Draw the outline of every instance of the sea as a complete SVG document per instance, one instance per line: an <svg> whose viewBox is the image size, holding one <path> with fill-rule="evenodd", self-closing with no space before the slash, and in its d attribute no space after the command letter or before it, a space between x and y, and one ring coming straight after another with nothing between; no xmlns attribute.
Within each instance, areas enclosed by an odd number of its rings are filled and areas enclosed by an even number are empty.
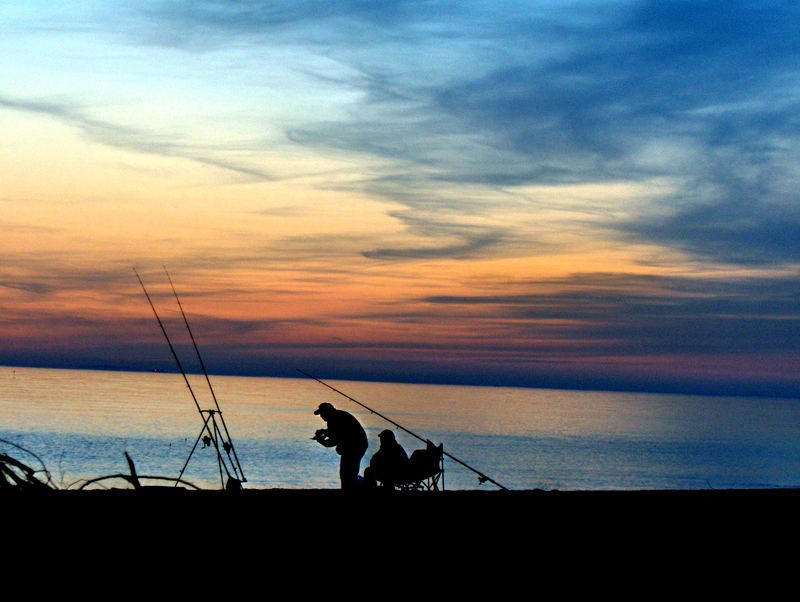
<svg viewBox="0 0 800 602"><path fill-rule="evenodd" d="M228 433L247 488L338 489L338 455L310 439L324 423L313 413L320 402L328 402L355 415L367 431L370 444L361 470L378 447L378 433L389 428L409 454L429 441L444 445L444 489L591 490L778 488L800 487L800 399L732 397L346 381L287 378L215 376L188 375L188 385L180 374L111 371L0 367L0 451L38 470L46 470L54 487L76 489L93 480L92 487L114 486L114 480L99 477L130 473L126 453L140 475L178 478L202 488L220 488L225 481L213 446L203 446L206 411L220 407L214 422Z"/></svg>

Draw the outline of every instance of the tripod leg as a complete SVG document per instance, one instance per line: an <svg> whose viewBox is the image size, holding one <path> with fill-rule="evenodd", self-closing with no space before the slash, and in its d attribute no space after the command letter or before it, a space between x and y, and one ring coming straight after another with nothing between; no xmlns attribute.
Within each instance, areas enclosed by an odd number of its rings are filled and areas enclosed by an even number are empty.
<svg viewBox="0 0 800 602"><path fill-rule="evenodd" d="M208 430L208 422L209 418L206 417L202 428L182 468L178 477L179 480L183 475L193 454L196 449L198 444L202 438L204 433ZM177 487L177 480L176 485Z"/></svg>
<svg viewBox="0 0 800 602"><path fill-rule="evenodd" d="M212 413L212 420L214 427L214 443L217 454L218 466L220 477L221 486L224 490L225 486L225 481L223 473L223 465L227 474L227 466L224 466L224 462L218 446L219 434L219 429L215 417Z"/></svg>

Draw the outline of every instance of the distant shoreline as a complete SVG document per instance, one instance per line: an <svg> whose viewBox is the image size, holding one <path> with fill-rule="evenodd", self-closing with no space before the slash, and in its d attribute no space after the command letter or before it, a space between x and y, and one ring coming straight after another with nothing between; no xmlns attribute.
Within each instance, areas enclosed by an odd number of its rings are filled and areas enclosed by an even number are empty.
<svg viewBox="0 0 800 602"><path fill-rule="evenodd" d="M703 397L741 397L800 401L796 383L734 383L726 385L713 385L698 383L677 383L671 386L661 386L612 383L604 381L578 385L572 380L562 380L548 381L539 379L535 382L513 379L508 381L477 379L417 378L397 378L383 379L364 374L330 374L326 372L323 379L342 382L358 382L428 386L457 386L485 388L516 388L523 389L653 395L669 395ZM171 364L139 366L135 365L71 364L57 365L19 362L21 363L1 363L0 367L11 370L27 369L110 372L176 375L181 373ZM254 371L238 372L221 370L210 373L210 377L270 378L304 380L293 370L282 370L263 372ZM196 368L188 368L187 375L198 376L203 374Z"/></svg>

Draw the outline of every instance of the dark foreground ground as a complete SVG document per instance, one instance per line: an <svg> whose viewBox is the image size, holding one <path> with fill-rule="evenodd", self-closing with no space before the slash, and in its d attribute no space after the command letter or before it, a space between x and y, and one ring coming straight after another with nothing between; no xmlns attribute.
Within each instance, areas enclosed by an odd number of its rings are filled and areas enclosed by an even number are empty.
<svg viewBox="0 0 800 602"><path fill-rule="evenodd" d="M31 586L79 584L82 589L121 588L147 594L158 579L178 595L226 595L242 591L243 583L264 594L289 586L293 594L314 596L331 587L365 593L428 590L449 599L456 586L460 595L511 596L518 592L572 591L581 586L593 592L633 587L635 596L651 595L670 584L700 575L710 589L736 582L740 575L752 576L756 562L763 561L775 572L787 558L793 566L800 512L800 490L606 491L602 492L506 491L385 492L373 490L350 494L337 490L245 490L237 492L149 489L137 491L57 491L40 494L0 493L0 512L7 573L16 575L21 566L32 570ZM62 576L55 582L50 576L56 569Z"/></svg>
<svg viewBox="0 0 800 602"><path fill-rule="evenodd" d="M188 532L212 525L229 535L244 532L252 534L293 531L298 534L353 531L374 536L400 530L425 530L451 535L464 532L506 534L513 537L533 533L612 533L634 537L642 531L673 533L700 529L707 532L734 529L741 533L792 524L800 514L800 489L718 490L607 491L476 490L472 491L408 492L266 489L247 489L235 492L186 490L167 488L146 488L139 490L54 491L43 493L0 493L0 503L4 516L30 524L43 524L65 527L72 525L85 529L122 529L135 535L138 529L167 529Z"/></svg>

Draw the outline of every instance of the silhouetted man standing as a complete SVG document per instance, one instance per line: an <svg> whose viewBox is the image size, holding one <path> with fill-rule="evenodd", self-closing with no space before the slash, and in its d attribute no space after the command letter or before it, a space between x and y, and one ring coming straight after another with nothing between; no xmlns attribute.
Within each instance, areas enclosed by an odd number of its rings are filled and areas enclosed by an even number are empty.
<svg viewBox="0 0 800 602"><path fill-rule="evenodd" d="M342 489L350 489L357 485L361 460L368 447L367 435L363 428L354 416L345 411L335 409L332 404L325 402L320 404L314 414L320 416L327 424L327 429L317 429L313 438L325 447L335 447L337 452L341 456L340 463L340 479Z"/></svg>

